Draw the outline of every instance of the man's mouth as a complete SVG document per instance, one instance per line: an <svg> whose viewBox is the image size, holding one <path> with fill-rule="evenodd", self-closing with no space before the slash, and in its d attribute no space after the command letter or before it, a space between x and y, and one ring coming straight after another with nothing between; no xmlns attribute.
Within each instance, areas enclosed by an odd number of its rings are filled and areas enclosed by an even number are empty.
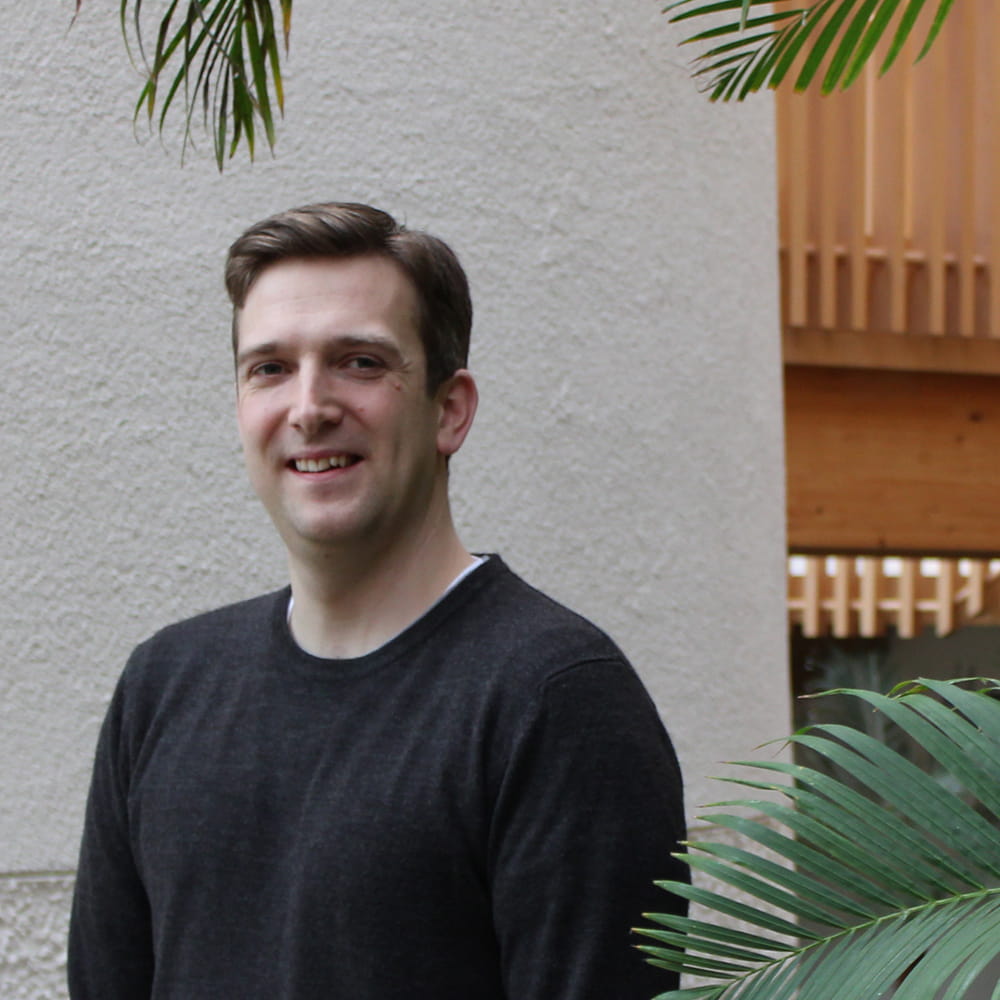
<svg viewBox="0 0 1000 1000"><path fill-rule="evenodd" d="M289 464L298 472L317 473L337 468L344 468L360 461L360 456L346 454L340 455L325 456L320 458L295 458Z"/></svg>

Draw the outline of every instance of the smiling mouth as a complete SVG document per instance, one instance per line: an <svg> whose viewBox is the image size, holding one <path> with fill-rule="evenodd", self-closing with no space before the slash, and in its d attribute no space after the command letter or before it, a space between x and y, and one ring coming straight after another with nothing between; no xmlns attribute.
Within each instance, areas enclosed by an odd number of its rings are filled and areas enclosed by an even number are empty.
<svg viewBox="0 0 1000 1000"><path fill-rule="evenodd" d="M313 459L304 458L291 460L290 466L299 472L318 473L338 468L345 468L360 461L360 457L356 455L336 455Z"/></svg>

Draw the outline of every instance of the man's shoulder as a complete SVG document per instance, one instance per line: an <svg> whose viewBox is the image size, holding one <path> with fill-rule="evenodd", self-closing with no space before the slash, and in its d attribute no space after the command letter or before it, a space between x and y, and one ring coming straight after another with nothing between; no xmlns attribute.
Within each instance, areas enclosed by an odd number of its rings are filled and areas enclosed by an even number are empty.
<svg viewBox="0 0 1000 1000"><path fill-rule="evenodd" d="M208 610L166 625L151 636L145 643L169 643L197 639L228 638L234 635L242 635L245 628L250 625L263 625L269 623L277 605L288 601L289 587Z"/></svg>
<svg viewBox="0 0 1000 1000"><path fill-rule="evenodd" d="M157 631L135 648L125 672L150 671L158 663L167 663L174 669L187 660L204 661L206 657L237 648L245 650L260 642L265 642L272 629L272 622L280 606L287 603L288 592L287 588L205 611L167 625Z"/></svg>
<svg viewBox="0 0 1000 1000"><path fill-rule="evenodd" d="M572 665L595 660L612 660L626 663L624 655L612 639L597 625L526 581L507 566L499 556L493 556L482 569L477 598L471 602L470 613L477 617L477 642L484 651L491 650L504 661L532 664L546 676Z"/></svg>
<svg viewBox="0 0 1000 1000"><path fill-rule="evenodd" d="M582 615L527 581L507 565L499 555L490 556L487 568L493 571L490 582L495 590L493 598L497 603L497 611L519 620L528 628L560 628L608 638L600 628Z"/></svg>
<svg viewBox="0 0 1000 1000"><path fill-rule="evenodd" d="M275 621L286 589L200 613L165 626L135 647L123 669L115 689L111 714L122 719L132 733L140 736L148 731L158 713L167 712L177 717L185 716L184 706L217 702L230 690L234 676L244 675L264 656L271 643Z"/></svg>
<svg viewBox="0 0 1000 1000"><path fill-rule="evenodd" d="M656 708L636 671L617 644L597 625L519 577L495 556L482 571L477 597L469 602L468 617L451 635L462 637L453 652L460 662L459 681L470 705L479 697L500 722L498 732L527 734L535 724L566 726L571 730L577 721L588 731L598 732L597 719L620 720L634 734L642 732L658 743L666 738Z"/></svg>

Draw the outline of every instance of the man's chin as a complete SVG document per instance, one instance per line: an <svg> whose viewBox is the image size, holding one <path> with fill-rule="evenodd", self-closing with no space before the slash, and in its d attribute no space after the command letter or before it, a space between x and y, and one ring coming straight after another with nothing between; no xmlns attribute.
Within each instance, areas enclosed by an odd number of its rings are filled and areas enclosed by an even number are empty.
<svg viewBox="0 0 1000 1000"><path fill-rule="evenodd" d="M290 532L282 533L286 544L290 548L342 548L358 543L363 533L348 525L323 523L319 524L298 525Z"/></svg>
<svg viewBox="0 0 1000 1000"><path fill-rule="evenodd" d="M361 513L344 511L335 515L328 512L321 516L310 517L301 515L283 520L277 527L289 551L306 553L312 550L342 549L362 545L372 534L371 527Z"/></svg>

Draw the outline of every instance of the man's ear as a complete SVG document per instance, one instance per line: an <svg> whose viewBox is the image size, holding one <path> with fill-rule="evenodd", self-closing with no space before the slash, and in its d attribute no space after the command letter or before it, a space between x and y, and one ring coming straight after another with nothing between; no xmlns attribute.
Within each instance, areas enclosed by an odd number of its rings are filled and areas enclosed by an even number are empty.
<svg viewBox="0 0 1000 1000"><path fill-rule="evenodd" d="M474 378L467 369L458 369L438 389L436 395L439 407L439 415L437 441L437 451L447 457L458 451L470 429L476 412L478 401L478 392Z"/></svg>

